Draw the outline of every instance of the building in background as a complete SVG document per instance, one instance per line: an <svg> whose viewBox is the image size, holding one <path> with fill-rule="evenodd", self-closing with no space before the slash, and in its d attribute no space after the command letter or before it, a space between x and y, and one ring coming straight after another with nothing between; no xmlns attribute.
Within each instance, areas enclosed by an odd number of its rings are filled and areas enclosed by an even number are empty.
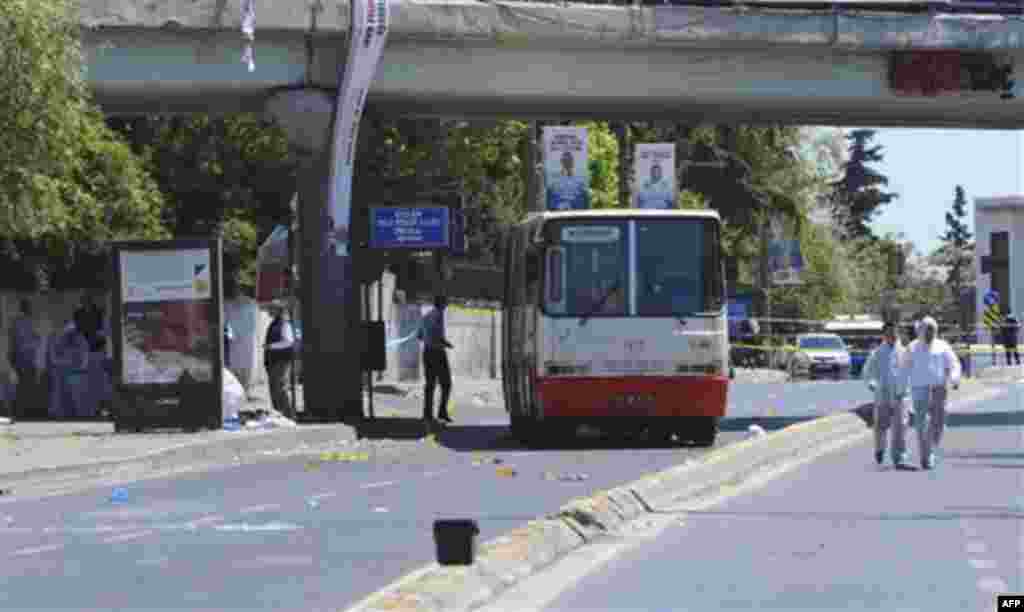
<svg viewBox="0 0 1024 612"><path fill-rule="evenodd" d="M1024 222L1024 196L1020 195L975 198L975 232L976 241L974 263L977 278L975 296L975 320L981 323L984 319L982 315L986 308L985 297L992 289L998 293L1002 314L1019 313L1024 309L1024 282L1019 271L1024 270ZM978 340L983 343L995 342L988 330L983 328L978 330Z"/></svg>

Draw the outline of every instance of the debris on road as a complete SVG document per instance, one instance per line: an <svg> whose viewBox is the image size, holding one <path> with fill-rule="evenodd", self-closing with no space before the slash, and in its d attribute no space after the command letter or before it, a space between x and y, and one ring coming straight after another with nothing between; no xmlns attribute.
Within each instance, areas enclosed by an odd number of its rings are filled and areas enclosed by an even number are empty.
<svg viewBox="0 0 1024 612"><path fill-rule="evenodd" d="M113 491L109 500L114 503L120 503L128 501L128 491L124 488L117 488L113 490Z"/></svg>
<svg viewBox="0 0 1024 612"><path fill-rule="evenodd" d="M496 469L496 475L504 477L514 477L517 473L512 467L506 466L501 466Z"/></svg>
<svg viewBox="0 0 1024 612"><path fill-rule="evenodd" d="M323 462L356 462L369 461L370 457L370 454L365 452L350 452L328 451L320 454L320 460Z"/></svg>

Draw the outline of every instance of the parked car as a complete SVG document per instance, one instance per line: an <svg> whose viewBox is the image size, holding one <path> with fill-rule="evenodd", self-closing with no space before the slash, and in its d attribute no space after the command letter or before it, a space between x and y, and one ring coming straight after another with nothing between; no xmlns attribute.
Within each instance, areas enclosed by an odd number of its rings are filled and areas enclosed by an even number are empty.
<svg viewBox="0 0 1024 612"><path fill-rule="evenodd" d="M837 379L846 379L850 377L851 359L849 349L841 337L835 334L819 333L799 335L796 340L796 349L790 358L787 369L792 379L805 375L811 379L822 377L829 377Z"/></svg>

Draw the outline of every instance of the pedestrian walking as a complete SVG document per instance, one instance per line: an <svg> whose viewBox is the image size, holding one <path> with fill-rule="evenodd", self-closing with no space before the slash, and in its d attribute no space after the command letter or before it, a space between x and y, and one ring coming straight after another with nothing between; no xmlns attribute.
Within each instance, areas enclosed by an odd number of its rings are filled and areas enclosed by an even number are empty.
<svg viewBox="0 0 1024 612"><path fill-rule="evenodd" d="M452 380L449 362L446 349L455 348L445 337L444 313L447 305L446 296L438 295L434 301L434 307L424 318L417 336L423 344L423 359L425 379L423 418L429 425L433 420L433 402L435 387L440 384L441 391L441 400L438 412L438 419L447 423L452 422L447 410L452 387Z"/></svg>
<svg viewBox="0 0 1024 612"><path fill-rule="evenodd" d="M20 300L20 313L10 326L8 344L9 348L8 359L17 376L17 384L13 401L9 403L12 421L27 415L32 408L32 404L38 397L37 393L40 387L40 371L36 360L42 339L36 328L34 319L32 302L27 298Z"/></svg>
<svg viewBox="0 0 1024 612"><path fill-rule="evenodd" d="M1021 365L1021 361L1017 346L1019 339L1019 333L1021 325L1015 315L1011 313L1005 319L1002 330L1002 340L1006 357L1007 366L1014 365L1011 361L1011 355L1014 359L1017 366Z"/></svg>
<svg viewBox="0 0 1024 612"><path fill-rule="evenodd" d="M936 454L940 447L945 425L948 387L958 388L961 376L960 361L947 342L938 338L938 324L932 317L925 316L918 325L918 338L909 345L904 364L904 375L909 382L916 418L922 469L931 469L935 466Z"/></svg>
<svg viewBox="0 0 1024 612"><path fill-rule="evenodd" d="M293 328L283 304L279 302L273 302L269 308L273 317L265 338L264 355L264 362L268 376L268 383L273 410L290 418L294 418L287 385L289 378L290 369L293 365L295 336Z"/></svg>
<svg viewBox="0 0 1024 612"><path fill-rule="evenodd" d="M893 464L898 470L907 468L907 452L906 435L907 413L905 401L906 387L903 371L907 351L897 336L895 325L888 322L883 328L883 343L873 349L866 361L863 370L863 378L874 393L874 414L875 458L877 464L882 465L887 445L887 434L891 431L891 456Z"/></svg>

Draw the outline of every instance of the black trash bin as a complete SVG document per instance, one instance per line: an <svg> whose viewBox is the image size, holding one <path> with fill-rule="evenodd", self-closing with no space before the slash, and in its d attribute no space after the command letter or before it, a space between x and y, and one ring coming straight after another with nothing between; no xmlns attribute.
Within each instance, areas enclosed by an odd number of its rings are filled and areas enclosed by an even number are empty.
<svg viewBox="0 0 1024 612"><path fill-rule="evenodd" d="M475 557L476 549L476 536L480 533L476 521L465 519L456 519L454 520L439 520L434 522L434 536L437 552L437 560L440 565L472 565Z"/></svg>

